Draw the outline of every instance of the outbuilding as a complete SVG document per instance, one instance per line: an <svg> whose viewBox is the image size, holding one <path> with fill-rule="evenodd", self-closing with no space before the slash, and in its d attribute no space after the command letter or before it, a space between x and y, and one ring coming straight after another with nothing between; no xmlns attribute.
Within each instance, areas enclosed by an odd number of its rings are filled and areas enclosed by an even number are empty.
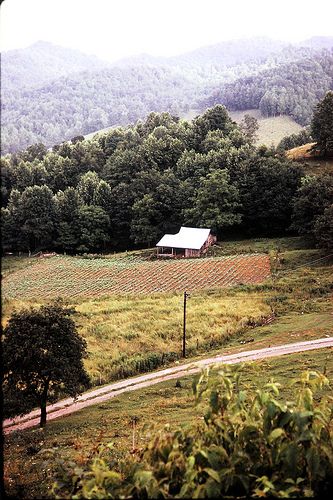
<svg viewBox="0 0 333 500"><path fill-rule="evenodd" d="M156 244L158 257L167 258L178 258L199 257L205 254L210 246L216 242L216 236L211 235L211 230L207 228L203 228L181 227L178 233L174 234L165 234L160 241Z"/></svg>

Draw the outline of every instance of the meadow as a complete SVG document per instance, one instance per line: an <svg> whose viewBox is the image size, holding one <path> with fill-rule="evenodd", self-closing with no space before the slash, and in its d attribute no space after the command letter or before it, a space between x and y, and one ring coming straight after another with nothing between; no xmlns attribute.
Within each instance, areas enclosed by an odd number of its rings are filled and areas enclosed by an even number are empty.
<svg viewBox="0 0 333 500"><path fill-rule="evenodd" d="M229 256L265 255L269 259L272 275L258 283L238 283L225 288L195 289L187 303L187 357L192 360L220 353L229 354L245 350L330 336L333 330L333 313L332 294L333 286L332 259L302 237L223 241L212 248L210 257L201 261L219 260ZM43 448L52 449L67 458L83 464L98 451L99 443L114 443L110 452L114 462L131 454L133 434L132 421L135 416L138 420L136 438L138 449L142 448L152 434L168 425L172 427L188 424L202 418L202 409L194 405L190 377L185 377L177 382L169 381L143 390L122 395L102 404L93 406L65 418L49 422L45 430L34 429L11 434L5 439L5 480L8 493L18 498L44 498L52 482L52 467L45 465ZM67 303L75 307L75 320L80 334L88 341L88 356L84 363L95 386L177 362L181 357L183 293L170 291L150 294L111 294L107 296L86 296L67 297ZM315 369L326 373L333 380L333 359L330 351L324 350L281 357L246 365L244 375L247 383L254 386L273 377L283 384L304 369ZM151 251L142 251L81 260L108 268L128 261L133 267L140 263L146 267ZM24 277L27 270L36 271L42 262L29 258L5 257L3 261L3 275L10 281L18 274ZM13 310L46 303L42 295L35 297L27 295L18 298L3 297L3 319L4 325ZM289 388L283 395L293 394ZM178 264L186 266L185 260Z"/></svg>
<svg viewBox="0 0 333 500"><path fill-rule="evenodd" d="M189 358L218 348L241 342L262 340L259 327L269 321L270 331L263 336L271 341L288 340L288 335L274 334L276 326L287 318L289 332L297 331L301 338L304 332L319 336L333 327L332 306L329 299L332 286L332 268L322 251L312 248L308 241L298 238L263 239L222 242L210 251L215 257L196 260L183 260L176 262L150 262L148 252L137 252L106 256L100 259L54 258L49 260L25 259L23 268L16 257L5 258L3 267L6 277L3 284L3 319L4 325L14 309L45 303L49 300L34 284L51 291L56 283L64 285L65 278L59 279L60 272L57 266L66 264L66 278L71 283L64 288L66 293L60 296L76 309L75 320L80 334L86 339L88 346L88 357L84 363L95 386L150 370L175 362L182 357L183 303L183 291L189 274L198 279L194 271L210 264L213 270L212 276L215 281L218 275L215 266L227 263L248 262L250 253L255 262L263 263L263 268L257 267L259 282L240 280L229 283L226 287L208 284L208 289L187 288L190 294L187 306L186 352ZM145 279L143 271L149 269L149 285L160 283L162 275L156 272L157 266L166 272L169 267L177 269L179 287L178 291L148 293L98 294L89 288L82 294L76 293L82 285L95 284L96 279L87 280L87 270L95 276L101 275L105 283L105 272L125 272L139 291ZM6 295L6 291L18 283L27 290L14 296ZM85 278L78 279L76 270L84 264ZM273 276L268 276L268 258ZM27 287L26 273L31 277ZM52 274L53 264L57 271ZM11 264L14 270L11 274Z"/></svg>
<svg viewBox="0 0 333 500"><path fill-rule="evenodd" d="M286 136L297 133L303 128L290 117L286 115L267 117L263 117L259 109L248 109L250 110L238 111L229 111L229 114L232 119L238 123L243 120L245 113L257 118L259 127L257 134L257 145L264 144L268 146L272 145L276 147L281 140Z"/></svg>

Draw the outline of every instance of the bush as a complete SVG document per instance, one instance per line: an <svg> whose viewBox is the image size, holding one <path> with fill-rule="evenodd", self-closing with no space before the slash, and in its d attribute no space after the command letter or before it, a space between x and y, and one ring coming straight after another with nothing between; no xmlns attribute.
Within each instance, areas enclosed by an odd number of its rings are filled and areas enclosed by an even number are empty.
<svg viewBox="0 0 333 500"><path fill-rule="evenodd" d="M58 498L124 498L194 498L230 496L251 496L300 497L328 494L333 480L333 456L332 399L323 396L323 388L329 384L325 376L316 372L306 372L297 380L293 382L295 401L282 402L279 396L279 384L271 382L254 391L247 390L241 383L241 368L223 366L213 380L207 371L194 381L193 388L197 402L206 401L208 405L203 421L195 426L179 429L174 432L161 432L154 437L138 458L134 457L123 463L114 463L108 454L102 448L90 465L80 468L75 464L56 458L57 477L53 487L53 494Z"/></svg>

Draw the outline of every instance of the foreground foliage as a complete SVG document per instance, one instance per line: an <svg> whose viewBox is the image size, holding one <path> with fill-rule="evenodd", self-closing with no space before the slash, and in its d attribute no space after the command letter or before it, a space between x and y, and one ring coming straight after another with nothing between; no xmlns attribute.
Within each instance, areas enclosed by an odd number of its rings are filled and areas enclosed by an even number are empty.
<svg viewBox="0 0 333 500"><path fill-rule="evenodd" d="M230 368L224 365L216 378L210 378L208 370L193 382L193 390L198 403L205 402L207 406L203 421L195 426L179 429L174 432L164 431L155 436L138 457L124 463L117 463L112 458L112 445L101 449L88 466L79 467L51 454L52 464L57 463L57 474L52 493L57 498L190 498L215 497L226 495L233 497L252 496L298 497L328 494L333 479L332 408L332 399L323 395L329 379L315 371L305 372L296 380L291 383L296 388L294 401L281 401L279 394L279 385L271 381L257 391L250 391L241 383L242 368Z"/></svg>

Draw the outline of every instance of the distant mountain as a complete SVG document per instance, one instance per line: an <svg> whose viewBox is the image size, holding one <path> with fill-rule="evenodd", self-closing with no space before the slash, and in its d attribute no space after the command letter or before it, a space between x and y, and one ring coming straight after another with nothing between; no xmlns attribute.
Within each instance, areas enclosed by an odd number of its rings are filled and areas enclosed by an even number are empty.
<svg viewBox="0 0 333 500"><path fill-rule="evenodd" d="M2 81L2 88L5 90L17 90L23 88L39 87L50 81L69 74L85 70L96 70L110 65L110 63L99 60L96 56L85 55L79 51L58 46L47 42L40 41L24 49L13 50L2 53L2 73L1 77Z"/></svg>
<svg viewBox="0 0 333 500"><path fill-rule="evenodd" d="M234 66L240 64L252 62L261 63L271 56L289 45L288 43L274 40L264 37L256 37L256 38L227 41L212 45L199 48L194 50L177 56L167 57L156 57L145 54L122 59L114 63L114 65L137 65L144 64L177 66L184 65L216 65L222 67Z"/></svg>
<svg viewBox="0 0 333 500"><path fill-rule="evenodd" d="M31 144L39 142L49 146L68 140L77 135L84 135L111 125L125 125L136 122L140 118L145 118L150 111L168 111L176 116L188 109L188 104L196 93L196 85L169 67L148 67L118 67L92 71L86 71L59 78L39 88L35 88L21 92L8 92L2 109L2 153L13 152L24 149Z"/></svg>
<svg viewBox="0 0 333 500"><path fill-rule="evenodd" d="M317 36L295 44L277 40L273 40L267 37L258 37L225 41L212 45L202 47L180 55L168 57L162 57L152 56L146 53L121 59L113 63L114 66L162 65L175 66L206 66L213 65L219 67L229 67L251 63L262 64L269 60L277 60L281 62L286 62L286 60L309 56L311 52L301 49L313 49L317 51L323 49L329 49L333 47L333 37L323 37Z"/></svg>
<svg viewBox="0 0 333 500"><path fill-rule="evenodd" d="M304 126L310 123L315 105L322 99L327 91L333 89L333 49L325 50L311 53L311 57L305 57L284 63L250 76L237 79L231 83L227 83L216 87L209 97L205 98L202 105L208 107L217 104L223 104L230 110L245 110L253 108L261 111L262 115L267 117L285 115L291 116L298 123Z"/></svg>
<svg viewBox="0 0 333 500"><path fill-rule="evenodd" d="M316 50L326 49L330 49L333 48L333 36L316 36L308 39L299 43L299 45L305 47L309 47Z"/></svg>
<svg viewBox="0 0 333 500"><path fill-rule="evenodd" d="M1 143L2 153L15 152L37 142L42 142L48 146L110 126L128 124L145 117L151 111L168 111L180 117L193 107L199 111L218 102L226 105L228 109L241 110L252 108L260 109L265 116L287 115L293 117L301 124L308 124L314 106L328 88L332 88L332 56L328 53L319 60L319 51L333 45L333 37L314 37L298 44L291 44L262 37L258 38L227 41L197 49L181 55L170 57L155 57L145 54L120 60L112 64L74 50L61 47L45 42L38 42L25 49L9 51L2 54L2 113L1 117L2 125Z"/></svg>

